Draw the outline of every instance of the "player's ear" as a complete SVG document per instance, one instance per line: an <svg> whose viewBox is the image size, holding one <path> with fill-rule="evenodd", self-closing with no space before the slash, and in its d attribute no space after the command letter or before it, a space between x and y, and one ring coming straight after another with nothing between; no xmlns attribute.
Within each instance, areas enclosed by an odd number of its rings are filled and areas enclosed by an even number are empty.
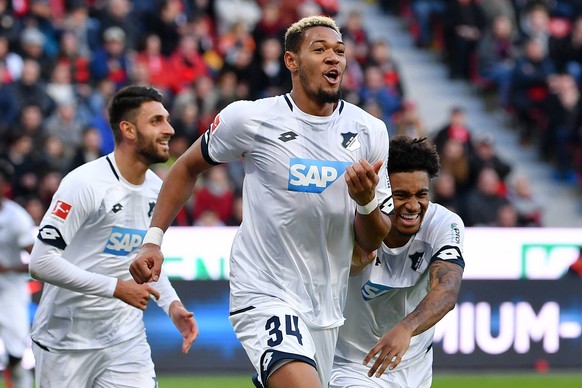
<svg viewBox="0 0 582 388"><path fill-rule="evenodd" d="M135 139L136 137L136 129L134 125L130 122L125 120L120 122L119 126L122 134L124 138Z"/></svg>
<svg viewBox="0 0 582 388"><path fill-rule="evenodd" d="M291 73L297 71L299 67L297 62L298 58L297 54L289 51L286 51L284 55L284 61L286 66Z"/></svg>

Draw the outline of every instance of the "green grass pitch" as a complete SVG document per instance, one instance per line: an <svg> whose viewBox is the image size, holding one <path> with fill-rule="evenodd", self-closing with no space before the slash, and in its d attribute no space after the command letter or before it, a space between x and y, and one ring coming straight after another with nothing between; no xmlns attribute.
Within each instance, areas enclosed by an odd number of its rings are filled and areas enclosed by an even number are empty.
<svg viewBox="0 0 582 388"><path fill-rule="evenodd" d="M432 388L545 388L549 387L558 388L582 388L582 374L549 373L541 374L530 373L516 374L498 374L494 373L488 374L442 374L436 373L434 379ZM161 375L159 379L159 388L254 388L249 375L215 376L183 376ZM4 381L0 378L0 388L6 388Z"/></svg>
<svg viewBox="0 0 582 388"><path fill-rule="evenodd" d="M521 388L545 388L549 387L560 388L582 388L582 374L557 374L553 373L541 374L530 373L526 374L495 374L435 374L432 388ZM181 377L159 376L159 388L254 388L249 375L244 376L224 376L220 377L202 376L188 376Z"/></svg>

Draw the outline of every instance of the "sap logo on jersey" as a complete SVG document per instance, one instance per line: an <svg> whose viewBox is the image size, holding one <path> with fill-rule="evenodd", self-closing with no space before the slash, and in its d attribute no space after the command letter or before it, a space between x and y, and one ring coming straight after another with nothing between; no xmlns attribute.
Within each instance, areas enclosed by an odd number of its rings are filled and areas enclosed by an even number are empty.
<svg viewBox="0 0 582 388"><path fill-rule="evenodd" d="M288 186L288 190L293 191L321 193L328 187L340 176L345 172L346 167L351 165L353 162L329 161L295 158L291 158L290 161Z"/></svg>
<svg viewBox="0 0 582 388"><path fill-rule="evenodd" d="M125 256L141 246L143 238L146 232L145 230L140 230L117 227L113 227L107 244L103 252L119 256Z"/></svg>
<svg viewBox="0 0 582 388"><path fill-rule="evenodd" d="M368 280L361 288L361 293L364 300L367 301L371 300L388 292L394 289L388 286L373 283Z"/></svg>

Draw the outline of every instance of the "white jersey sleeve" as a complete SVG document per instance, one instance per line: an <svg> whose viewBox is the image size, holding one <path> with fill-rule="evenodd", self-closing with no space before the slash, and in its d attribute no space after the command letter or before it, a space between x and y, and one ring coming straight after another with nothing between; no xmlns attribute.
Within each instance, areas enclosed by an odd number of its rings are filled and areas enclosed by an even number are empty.
<svg viewBox="0 0 582 388"><path fill-rule="evenodd" d="M29 266L31 275L33 278L80 293L95 295L106 297L112 297L117 284L117 280L111 277L104 275L90 272L82 269L72 264L63 258L61 249L49 245L42 242L34 246Z"/></svg>
<svg viewBox="0 0 582 388"><path fill-rule="evenodd" d="M204 135L202 141L205 143L202 148L205 159L211 163L215 164L227 162L234 160L243 156L250 148L254 140L256 131L252 121L249 117L252 116L255 105L249 101L237 101L224 108L215 118L209 129ZM208 143L212 143L212 147L207 147Z"/></svg>
<svg viewBox="0 0 582 388"><path fill-rule="evenodd" d="M54 196L48 211L42 221L38 235L39 243L35 245L31 254L29 268L32 277L76 292L107 297L112 297L117 283L117 279L105 275L92 272L82 269L63 258L63 252L73 238L80 227L94 211L92 194L88 187L78 181L73 184L65 177Z"/></svg>

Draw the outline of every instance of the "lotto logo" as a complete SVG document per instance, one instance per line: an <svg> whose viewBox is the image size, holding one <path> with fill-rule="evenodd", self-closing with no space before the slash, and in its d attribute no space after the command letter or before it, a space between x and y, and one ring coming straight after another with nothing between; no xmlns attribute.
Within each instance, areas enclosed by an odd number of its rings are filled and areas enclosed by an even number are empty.
<svg viewBox="0 0 582 388"><path fill-rule="evenodd" d="M57 200L57 201L53 209L51 214L63 220L65 220L68 216L72 207L71 205L61 200Z"/></svg>
<svg viewBox="0 0 582 388"><path fill-rule="evenodd" d="M288 186L288 190L293 191L318 193L322 192L334 182L340 176L345 172L346 167L352 164L351 162L331 161L326 161L307 159L291 158L290 161Z"/></svg>

